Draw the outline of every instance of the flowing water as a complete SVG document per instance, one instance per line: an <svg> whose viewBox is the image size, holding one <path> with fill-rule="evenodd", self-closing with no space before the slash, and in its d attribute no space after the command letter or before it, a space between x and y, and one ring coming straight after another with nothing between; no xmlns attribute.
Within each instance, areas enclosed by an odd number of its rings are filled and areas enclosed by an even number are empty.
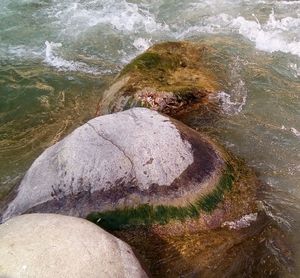
<svg viewBox="0 0 300 278"><path fill-rule="evenodd" d="M26 170L42 150L94 115L99 97L107 85L124 64L156 42L170 40L201 40L218 50L208 66L213 66L219 76L223 91L218 94L218 100L222 106L223 115L218 121L207 123L194 112L185 122L216 137L232 151L245 159L271 188L265 195L265 206L267 211L287 232L295 253L296 276L300 276L300 64L300 1L249 0L207 0L203 1L189 0L178 1L168 0L1 0L0 7L0 196L6 194L20 179Z"/></svg>

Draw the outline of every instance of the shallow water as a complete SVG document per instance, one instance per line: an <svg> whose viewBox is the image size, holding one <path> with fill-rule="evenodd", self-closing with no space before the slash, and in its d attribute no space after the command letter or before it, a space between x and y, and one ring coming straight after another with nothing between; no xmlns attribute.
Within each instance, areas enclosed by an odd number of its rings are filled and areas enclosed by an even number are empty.
<svg viewBox="0 0 300 278"><path fill-rule="evenodd" d="M191 125L215 136L231 150L245 159L273 189L265 195L265 205L269 213L286 230L295 249L297 273L300 277L300 238L298 234L300 227L300 35L300 1L220 1L216 0L206 1L143 0L137 1L111 0L1 0L0 7L0 194L5 195L18 181L40 152L95 114L99 97L111 79L123 65L154 43L167 40L203 40L218 50L207 66L213 66L219 76L223 91L219 93L219 101L223 111L222 117L217 121L207 123L195 113L185 120Z"/></svg>

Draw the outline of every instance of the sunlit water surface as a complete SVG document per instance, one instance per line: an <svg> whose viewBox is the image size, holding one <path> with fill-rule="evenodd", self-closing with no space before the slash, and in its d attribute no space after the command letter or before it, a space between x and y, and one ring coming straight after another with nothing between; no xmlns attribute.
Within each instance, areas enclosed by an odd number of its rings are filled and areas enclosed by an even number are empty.
<svg viewBox="0 0 300 278"><path fill-rule="evenodd" d="M5 195L19 180L41 151L84 122L95 115L98 100L105 87L124 64L156 42L168 40L202 40L218 50L208 66L213 66L220 75L220 82L225 91L218 93L223 114L220 120L208 123L194 113L185 121L192 126L215 136L231 150L245 159L273 189L265 195L266 204L272 215L288 233L296 254L296 275L300 275L300 163L300 1L219 1L215 0L199 1L151 0L137 1L109 0L1 0L0 6L0 195ZM222 79L221 73L226 73L227 79Z"/></svg>

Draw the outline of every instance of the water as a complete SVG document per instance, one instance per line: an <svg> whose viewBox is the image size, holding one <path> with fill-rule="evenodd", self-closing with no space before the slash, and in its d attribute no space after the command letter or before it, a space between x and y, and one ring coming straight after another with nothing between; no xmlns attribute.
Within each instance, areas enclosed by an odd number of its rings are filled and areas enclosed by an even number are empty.
<svg viewBox="0 0 300 278"><path fill-rule="evenodd" d="M245 159L271 187L271 191L265 194L265 204L268 211L288 233L296 254L297 273L300 277L300 239L298 233L300 226L300 34L300 1L275 1L267 0L239 1L143 0L137 1L109 0L2 0L0 6L0 196L6 194L20 179L26 170L42 150L94 115L102 91L124 64L156 42L168 40L203 40L218 50L208 66L214 66L224 90L217 95L223 112L221 119L208 125L195 113L184 119L187 123L216 137L231 150Z"/></svg>

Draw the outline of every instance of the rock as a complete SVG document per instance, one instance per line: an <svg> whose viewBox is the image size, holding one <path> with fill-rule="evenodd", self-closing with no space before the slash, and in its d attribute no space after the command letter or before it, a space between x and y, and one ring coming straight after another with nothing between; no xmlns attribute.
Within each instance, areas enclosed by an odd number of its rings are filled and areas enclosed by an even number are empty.
<svg viewBox="0 0 300 278"><path fill-rule="evenodd" d="M234 258L246 250L259 254L260 246L263 238L259 232L265 228L265 220L259 216L257 204L257 189L260 184L251 170L221 147L210 138L159 112L145 108L135 108L95 118L79 128L64 139L46 150L33 164L17 189L16 194L4 209L1 220L5 221L18 214L39 212L48 212L83 217L110 231L135 248L154 277L177 277L188 276L221 277L225 270L231 269L234 274L240 263L235 266ZM104 101L112 100L131 77L121 78L111 88L111 98L107 97ZM188 102L169 111L169 104L161 109L151 108L171 114L176 113L182 108L187 110ZM257 221L244 223L244 219L248 219L250 215L257 215ZM229 230L227 223L238 223L237 230ZM125 106L114 106L113 111L122 110ZM195 108L196 103L189 103Z"/></svg>
<svg viewBox="0 0 300 278"><path fill-rule="evenodd" d="M208 58L215 51L212 47L204 44L189 42L167 42L155 45L139 56L126 66L116 79L113 85L106 91L99 107L98 114L102 114L126 110L126 109L137 106L147 107L164 113L172 116L188 112L196 109L198 110L203 109L207 112L210 100L209 96L221 90L220 86L215 74L216 70L208 67Z"/></svg>
<svg viewBox="0 0 300 278"><path fill-rule="evenodd" d="M64 139L46 150L33 164L22 181L13 200L8 203L2 215L2 222L13 216L26 213L56 213L87 218L105 228L111 230L121 230L125 228L156 225L157 234L166 234L177 235L208 229L219 228L224 221L232 221L250 213L256 213L256 197L257 181L254 174L210 139L179 122L158 112L144 108L135 108L122 112L98 117L81 126Z"/></svg>
<svg viewBox="0 0 300 278"><path fill-rule="evenodd" d="M145 271L143 270L130 247L125 243L93 224L83 219L51 214L32 214L15 217L0 226L0 277L49 277L53 278L66 277L96 277L147 277Z"/></svg>
<svg viewBox="0 0 300 278"><path fill-rule="evenodd" d="M210 211L214 209L225 191L230 189L234 179L231 167L227 162L226 153L206 138L179 122L157 112L144 108L136 108L126 111L100 117L93 119L76 130L64 139L46 150L31 166L18 188L16 196L8 205L3 214L2 221L19 214L34 212L49 212L84 217L93 212L101 212L119 209L127 211L130 216L130 208L138 209L138 214L148 214L149 221L167 222L173 218L197 217L200 210ZM133 218L123 215L124 225L129 221L141 222L140 216ZM103 224L107 221L103 217ZM114 219L107 219L109 223Z"/></svg>

